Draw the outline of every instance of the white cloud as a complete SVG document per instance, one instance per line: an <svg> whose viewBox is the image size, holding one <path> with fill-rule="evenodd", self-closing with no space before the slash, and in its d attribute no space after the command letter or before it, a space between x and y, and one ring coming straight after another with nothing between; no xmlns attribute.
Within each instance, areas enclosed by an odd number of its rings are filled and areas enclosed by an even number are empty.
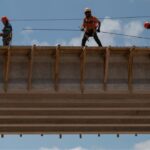
<svg viewBox="0 0 150 150"><path fill-rule="evenodd" d="M150 150L150 140L148 140L137 144L134 146L134 150Z"/></svg>
<svg viewBox="0 0 150 150"><path fill-rule="evenodd" d="M81 147L76 147L78 148L69 149L72 150L87 150Z"/></svg>
<svg viewBox="0 0 150 150"><path fill-rule="evenodd" d="M119 20L115 20L109 19L106 17L106 19L104 19L102 23L101 30L110 32L115 31L121 31L121 22Z"/></svg>
<svg viewBox="0 0 150 150"><path fill-rule="evenodd" d="M32 40L31 43L31 45L44 46L49 46L49 43L44 41L45 42L41 42L37 40Z"/></svg>
<svg viewBox="0 0 150 150"><path fill-rule="evenodd" d="M138 21L131 21L131 22L125 25L123 29L123 33L129 35L140 36L144 30L142 22ZM129 38L131 37L127 38L124 40L124 44L125 46L140 45L141 44L141 40L136 39L135 41L135 38Z"/></svg>
<svg viewBox="0 0 150 150"><path fill-rule="evenodd" d="M142 23L139 21L133 21L129 23L124 26L124 33L127 34L132 35L136 35L137 36L141 34L144 30Z"/></svg>
<svg viewBox="0 0 150 150"><path fill-rule="evenodd" d="M61 149L60 149L56 147L52 148L41 148L38 150L63 150ZM67 149L63 149L66 150L88 150L81 147L77 147L75 148Z"/></svg>
<svg viewBox="0 0 150 150"><path fill-rule="evenodd" d="M61 150L55 147L53 148L40 148L40 150Z"/></svg>
<svg viewBox="0 0 150 150"><path fill-rule="evenodd" d="M36 39L32 39L31 36L31 34L34 32L31 30L30 29L33 29L31 27L27 27L24 29L29 29L29 30L24 30L20 33L23 35L23 39L22 44L25 45L29 44L30 45L34 45L34 44L38 46L47 46L50 44L48 42L44 41L42 41L42 42Z"/></svg>

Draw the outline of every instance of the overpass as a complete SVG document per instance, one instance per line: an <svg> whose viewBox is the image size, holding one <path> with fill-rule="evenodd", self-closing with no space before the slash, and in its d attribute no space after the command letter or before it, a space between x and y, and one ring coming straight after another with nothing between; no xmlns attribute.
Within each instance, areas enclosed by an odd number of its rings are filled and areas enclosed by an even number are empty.
<svg viewBox="0 0 150 150"><path fill-rule="evenodd" d="M101 48L95 47L75 47L53 46L35 46L22 46L0 47L0 130L0 134L72 134L113 133L117 134L121 133L130 134L150 134L150 47L105 47Z"/></svg>

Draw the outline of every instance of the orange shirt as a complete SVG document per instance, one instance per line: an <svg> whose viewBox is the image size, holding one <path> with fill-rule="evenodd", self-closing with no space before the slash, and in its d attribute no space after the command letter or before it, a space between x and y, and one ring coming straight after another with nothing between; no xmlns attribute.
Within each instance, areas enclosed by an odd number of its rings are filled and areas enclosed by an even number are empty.
<svg viewBox="0 0 150 150"><path fill-rule="evenodd" d="M86 30L90 30L93 29L95 30L98 26L100 22L96 17L92 16L89 18L84 18L83 24L83 28Z"/></svg>

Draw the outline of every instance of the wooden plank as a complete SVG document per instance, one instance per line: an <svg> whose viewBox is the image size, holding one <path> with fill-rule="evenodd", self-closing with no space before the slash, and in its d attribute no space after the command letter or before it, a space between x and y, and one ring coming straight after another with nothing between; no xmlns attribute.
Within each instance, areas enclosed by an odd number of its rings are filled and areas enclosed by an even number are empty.
<svg viewBox="0 0 150 150"><path fill-rule="evenodd" d="M138 126L142 124L142 126L148 126L150 123L150 118L148 119L142 119L128 118L119 118L117 119L112 117L110 118L88 118L79 118L81 117L75 118L65 118L61 117L63 118L21 118L23 119L17 118L4 118L6 119L0 118L0 126L3 125L9 126L14 125L32 125L34 126L40 124L41 126L44 125L69 125L67 126L72 125L74 124L75 126L78 125L93 126L106 124L104 125L112 125L112 126L116 124L125 125L123 126L129 125L127 126L133 125Z"/></svg>
<svg viewBox="0 0 150 150"><path fill-rule="evenodd" d="M80 83L81 93L84 93L85 87L84 89L84 84L85 72L86 58L86 47L84 47L80 56Z"/></svg>
<svg viewBox="0 0 150 150"><path fill-rule="evenodd" d="M66 127L68 126L64 127L33 127L19 127L13 126L15 127L4 127L0 128L0 133L3 134L37 134L42 134L40 133L47 134L81 134L95 134L99 133L104 134L136 134L149 134L150 132L150 127L142 127L144 126L138 127L115 127L117 126L111 127L102 126L100 127Z"/></svg>
<svg viewBox="0 0 150 150"><path fill-rule="evenodd" d="M28 87L27 88L29 92L32 88L32 80L33 66L34 56L34 52L36 49L36 45L33 45L30 51L29 56L29 63L28 76Z"/></svg>
<svg viewBox="0 0 150 150"><path fill-rule="evenodd" d="M85 116L94 117L100 117L104 116L105 117L113 116L132 117L130 116L136 117L134 116L141 117L149 117L150 115L150 110L131 110L133 109L127 110L112 110L108 109L102 110L80 110L80 113L79 110L58 110L30 110L9 110L9 112L6 108L5 110L0 110L0 116L6 116L4 117L11 116L16 116L20 117L27 116L41 116L45 117L49 116L65 117L70 116L74 117L78 116L87 117Z"/></svg>
<svg viewBox="0 0 150 150"><path fill-rule="evenodd" d="M110 51L110 47L109 47L107 48L106 49L104 59L104 89L106 92L107 88L108 74L109 67L109 63Z"/></svg>
<svg viewBox="0 0 150 150"><path fill-rule="evenodd" d="M8 90L8 82L9 78L10 64L11 51L11 47L8 47L7 52L5 58L5 64L4 71L5 69L4 74L4 91L7 92Z"/></svg>
<svg viewBox="0 0 150 150"><path fill-rule="evenodd" d="M55 61L55 76L54 74L55 82L55 86L54 84L55 91L58 91L59 89L59 82L60 68L60 46L59 44L56 48Z"/></svg>
<svg viewBox="0 0 150 150"><path fill-rule="evenodd" d="M116 107L121 108L150 108L150 102L148 103L123 103L119 102L115 103L111 102L107 103L103 102L95 103L71 103L65 102L67 103L61 103L61 101L57 103L55 102L37 102L35 103L31 102L25 103L27 102L21 103L22 102L12 103L13 102L8 103L6 102L0 103L0 108L21 108L19 107L24 108L118 108Z"/></svg>
<svg viewBox="0 0 150 150"><path fill-rule="evenodd" d="M110 115L112 116L87 116L89 115L83 116L57 116L58 115L52 116L37 116L31 115L33 116L0 116L0 119L9 120L13 120L15 119L20 120L24 119L25 121L26 119L29 120L27 119L31 120L31 119L35 120L39 119L43 120L47 119L45 120L58 120L62 119L66 120L64 119L70 120L68 119L79 120L77 119L82 120L102 120L100 119L107 120L116 120L114 119L119 120L128 120L126 119L133 120L137 120L135 121L142 120L150 120L150 117L148 116L145 117L141 116L116 116Z"/></svg>

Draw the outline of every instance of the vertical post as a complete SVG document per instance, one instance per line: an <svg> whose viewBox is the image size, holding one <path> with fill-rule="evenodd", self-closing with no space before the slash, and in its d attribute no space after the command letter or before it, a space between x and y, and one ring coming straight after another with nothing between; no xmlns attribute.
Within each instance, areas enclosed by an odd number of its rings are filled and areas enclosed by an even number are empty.
<svg viewBox="0 0 150 150"><path fill-rule="evenodd" d="M59 90L59 84L58 86L59 82L59 77L60 65L59 67L60 63L60 46L59 44L56 48L55 61L55 77L54 75L55 79L55 87L54 87L56 92L57 91Z"/></svg>
<svg viewBox="0 0 150 150"><path fill-rule="evenodd" d="M86 58L86 48L85 46L82 50L82 52L80 56L80 60L81 58L80 63L80 84L81 92L84 93L85 87L84 89L84 84L85 72Z"/></svg>
<svg viewBox="0 0 150 150"><path fill-rule="evenodd" d="M5 62L5 64L4 71L5 69L4 74L4 91L7 92L8 91L8 87L9 73L10 67L10 63L11 51L10 53L11 47L9 46L6 53Z"/></svg>
<svg viewBox="0 0 150 150"><path fill-rule="evenodd" d="M36 48L36 45L33 45L30 51L29 56L29 63L28 76L28 91L30 91L32 87L32 80L33 66L34 52Z"/></svg>
<svg viewBox="0 0 150 150"><path fill-rule="evenodd" d="M108 74L109 65L110 51L110 47L106 48L104 59L104 89L106 92L107 88Z"/></svg>
<svg viewBox="0 0 150 150"><path fill-rule="evenodd" d="M129 52L128 65L128 88L129 92L132 92L132 88L133 74L133 52L135 48L136 47L134 47L130 49Z"/></svg>

